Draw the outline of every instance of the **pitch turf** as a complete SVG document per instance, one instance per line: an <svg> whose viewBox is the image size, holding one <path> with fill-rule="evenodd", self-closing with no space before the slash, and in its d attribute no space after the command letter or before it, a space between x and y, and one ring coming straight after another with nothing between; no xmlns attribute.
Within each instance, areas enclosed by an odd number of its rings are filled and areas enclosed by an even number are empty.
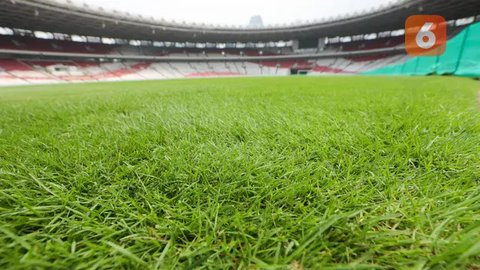
<svg viewBox="0 0 480 270"><path fill-rule="evenodd" d="M478 82L451 78L269 78L134 82L0 88L0 269L125 269L186 268L261 269L480 269L480 124L477 100Z"/></svg>

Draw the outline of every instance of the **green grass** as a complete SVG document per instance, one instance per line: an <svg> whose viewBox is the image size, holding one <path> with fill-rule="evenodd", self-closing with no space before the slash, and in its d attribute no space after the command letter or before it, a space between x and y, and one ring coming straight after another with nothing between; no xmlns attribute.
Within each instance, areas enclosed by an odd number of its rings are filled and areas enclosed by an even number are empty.
<svg viewBox="0 0 480 270"><path fill-rule="evenodd" d="M259 78L132 82L0 88L0 269L191 269L196 268L251 269L480 269L480 115L476 98L479 85L476 81L454 78L339 78Z"/></svg>

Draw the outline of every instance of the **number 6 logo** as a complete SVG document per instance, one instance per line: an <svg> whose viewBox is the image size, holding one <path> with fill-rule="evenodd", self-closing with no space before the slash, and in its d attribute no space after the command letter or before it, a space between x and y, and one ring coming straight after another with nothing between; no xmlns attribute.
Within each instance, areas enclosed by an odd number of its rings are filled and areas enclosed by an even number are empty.
<svg viewBox="0 0 480 270"><path fill-rule="evenodd" d="M423 25L421 29L418 33L416 37L416 42L419 47L423 49L430 49L435 46L436 41L436 37L434 33L430 31L431 27L432 29L433 23L428 22Z"/></svg>
<svg viewBox="0 0 480 270"><path fill-rule="evenodd" d="M440 55L444 53L446 47L447 35L446 22L443 17L435 15L415 15L408 18L405 25L405 44L408 55L417 56L425 55L429 56Z"/></svg>

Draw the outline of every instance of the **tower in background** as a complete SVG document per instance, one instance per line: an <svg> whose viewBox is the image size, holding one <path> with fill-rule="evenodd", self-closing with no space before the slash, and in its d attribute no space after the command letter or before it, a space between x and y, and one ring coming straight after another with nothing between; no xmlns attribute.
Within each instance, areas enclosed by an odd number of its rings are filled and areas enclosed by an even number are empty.
<svg viewBox="0 0 480 270"><path fill-rule="evenodd" d="M251 17L250 22L248 26L254 28L260 28L264 27L263 20L261 16L260 15L256 15Z"/></svg>

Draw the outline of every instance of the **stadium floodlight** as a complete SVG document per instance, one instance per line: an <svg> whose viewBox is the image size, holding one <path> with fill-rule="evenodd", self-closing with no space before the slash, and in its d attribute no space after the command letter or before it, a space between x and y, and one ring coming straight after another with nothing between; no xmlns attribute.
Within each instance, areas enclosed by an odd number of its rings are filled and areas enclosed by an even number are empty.
<svg viewBox="0 0 480 270"><path fill-rule="evenodd" d="M405 29L401 29L397 30L391 31L391 36L395 37L398 36L403 36L405 33Z"/></svg>
<svg viewBox="0 0 480 270"><path fill-rule="evenodd" d="M5 27L0 27L0 35L13 35L14 33L14 32L11 28Z"/></svg>
<svg viewBox="0 0 480 270"><path fill-rule="evenodd" d="M114 38L110 38L102 37L101 41L102 41L103 44L116 44L116 40Z"/></svg>
<svg viewBox="0 0 480 270"><path fill-rule="evenodd" d="M474 22L475 22L475 17L473 16L471 17L463 18L456 20L455 21L454 25L458 27L458 26L462 26L470 24Z"/></svg>
<svg viewBox="0 0 480 270"><path fill-rule="evenodd" d="M85 36L75 35L71 35L71 40L75 42L87 42L87 38Z"/></svg>
<svg viewBox="0 0 480 270"><path fill-rule="evenodd" d="M36 38L45 39L53 39L53 37L54 37L52 33L48 32L38 31L34 31L34 35Z"/></svg>
<svg viewBox="0 0 480 270"><path fill-rule="evenodd" d="M365 34L364 37L365 40L372 40L377 38L377 33L371 33L369 34Z"/></svg>

